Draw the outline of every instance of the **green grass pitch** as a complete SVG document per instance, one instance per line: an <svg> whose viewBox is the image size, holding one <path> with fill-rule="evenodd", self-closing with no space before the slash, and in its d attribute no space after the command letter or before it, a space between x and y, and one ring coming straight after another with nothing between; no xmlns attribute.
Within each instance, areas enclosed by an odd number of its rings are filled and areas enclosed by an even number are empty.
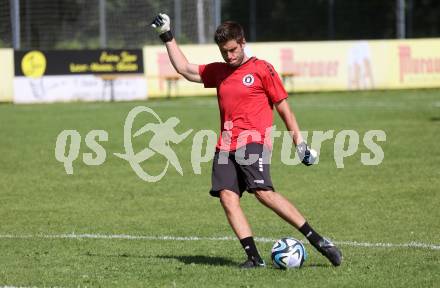
<svg viewBox="0 0 440 288"><path fill-rule="evenodd" d="M135 106L143 105L151 108L164 120L176 115L181 121L176 131L211 129L218 132L219 123L216 98L210 97L119 103L78 103L43 105L0 105L0 286L31 287L439 287L440 277L440 90L418 90L414 91L325 93L292 95L289 100L303 131L355 129L362 137L368 130L384 130L387 136L386 142L379 142L385 154L384 162L377 166L363 166L360 160L360 153L368 152L360 139L359 151L344 161L345 169L337 169L333 157L333 141L323 142L319 164L311 167L283 165L280 160L280 142L275 142L271 173L276 189L294 202L318 231L340 244L345 258L342 267L334 268L307 244L309 257L300 270L280 271L269 266L265 269L241 271L236 266L245 259L239 242L221 237L233 237L218 200L209 196L211 163L202 163L202 175L195 175L191 165L191 146L194 133L180 144L172 146L180 160L184 175L180 176L172 166L163 179L156 183L147 183L139 179L126 161L116 157L112 153L123 153L123 125L128 112ZM241 202L257 237L275 239L286 236L304 238L258 202L252 195L246 193ZM67 175L62 164L55 159L54 150L57 136L64 129L75 129L83 136L79 156L73 164L74 175ZM91 152L84 142L87 132L95 129L107 130L109 137L107 142L101 142L107 153L106 161L101 166L86 166L82 160L83 153ZM164 158L155 155L142 165L152 173L161 170ZM266 261L270 262L271 241L258 241L257 245ZM146 139L138 139L134 144L137 151L146 146ZM144 114L136 120L135 127L151 120ZM279 129L284 128L277 115L276 122Z"/></svg>

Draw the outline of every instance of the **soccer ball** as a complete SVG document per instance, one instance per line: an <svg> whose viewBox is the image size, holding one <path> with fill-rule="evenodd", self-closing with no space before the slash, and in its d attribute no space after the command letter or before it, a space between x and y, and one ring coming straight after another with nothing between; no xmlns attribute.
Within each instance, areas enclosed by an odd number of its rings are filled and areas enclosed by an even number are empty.
<svg viewBox="0 0 440 288"><path fill-rule="evenodd" d="M275 267L280 269L297 268L301 267L307 258L307 254L305 249L303 245L300 241L293 238L283 238L276 241L272 248L271 258L273 263Z"/></svg>

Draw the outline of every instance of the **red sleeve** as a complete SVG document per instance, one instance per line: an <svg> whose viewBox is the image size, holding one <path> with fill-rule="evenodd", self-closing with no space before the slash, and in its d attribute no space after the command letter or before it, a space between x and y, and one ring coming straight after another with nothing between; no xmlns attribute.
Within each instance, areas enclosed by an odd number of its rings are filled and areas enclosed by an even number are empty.
<svg viewBox="0 0 440 288"><path fill-rule="evenodd" d="M288 95L278 74L270 63L263 61L263 65L260 66L260 70L263 87L272 103L276 103L288 97Z"/></svg>
<svg viewBox="0 0 440 288"><path fill-rule="evenodd" d="M199 75L200 75L205 88L214 88L218 86L219 81L219 77L217 77L221 74L220 71L222 67L221 63L209 63L211 64L203 65L199 65Z"/></svg>

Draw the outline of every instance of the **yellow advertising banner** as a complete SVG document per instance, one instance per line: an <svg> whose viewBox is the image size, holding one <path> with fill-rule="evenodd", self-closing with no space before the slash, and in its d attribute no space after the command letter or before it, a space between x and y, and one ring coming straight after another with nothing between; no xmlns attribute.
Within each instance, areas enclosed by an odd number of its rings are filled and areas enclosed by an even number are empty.
<svg viewBox="0 0 440 288"><path fill-rule="evenodd" d="M440 39L414 39L412 40L334 41L320 42L289 42L267 43L248 43L246 48L247 54L270 62L280 75L287 90L291 92L298 91L325 91L348 90L384 89L427 88L440 87ZM170 96L203 95L216 93L214 89L204 89L203 85L190 82L178 76L170 62L164 46L146 46L144 50L144 64L148 85L150 97ZM182 50L191 63L204 64L222 60L220 53L216 45L181 45Z"/></svg>
<svg viewBox="0 0 440 288"><path fill-rule="evenodd" d="M12 102L13 98L13 89L14 67L14 54L13 49L0 49L0 102Z"/></svg>
<svg viewBox="0 0 440 288"><path fill-rule="evenodd" d="M392 82L395 86L389 88L419 88L440 87L440 39L427 39L425 40L395 41L393 46L393 59L395 62L390 64L397 66L397 73L393 73Z"/></svg>

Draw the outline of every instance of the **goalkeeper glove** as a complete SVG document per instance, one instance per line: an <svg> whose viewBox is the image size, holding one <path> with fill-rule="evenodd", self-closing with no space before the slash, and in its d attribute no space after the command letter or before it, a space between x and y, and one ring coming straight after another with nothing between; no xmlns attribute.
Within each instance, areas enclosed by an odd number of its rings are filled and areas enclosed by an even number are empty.
<svg viewBox="0 0 440 288"><path fill-rule="evenodd" d="M168 15L161 13L154 18L154 19L151 24L151 25L156 31L159 35L160 39L165 43L170 41L173 39L173 35L170 29L170 19Z"/></svg>
<svg viewBox="0 0 440 288"><path fill-rule="evenodd" d="M317 158L317 152L309 147L307 145L304 141L302 142L296 146L296 149L299 157L301 161L304 165L308 166L313 165Z"/></svg>

